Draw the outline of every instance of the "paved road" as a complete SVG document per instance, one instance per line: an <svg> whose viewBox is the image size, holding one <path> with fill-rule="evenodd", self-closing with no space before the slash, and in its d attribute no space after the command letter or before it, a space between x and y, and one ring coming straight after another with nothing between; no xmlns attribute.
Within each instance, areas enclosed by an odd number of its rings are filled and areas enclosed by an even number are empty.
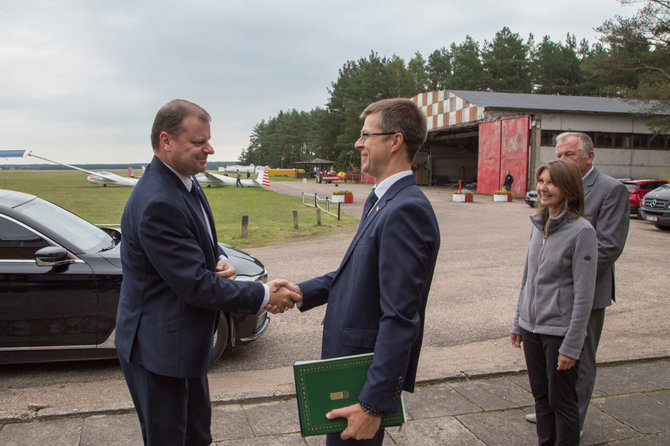
<svg viewBox="0 0 670 446"><path fill-rule="evenodd" d="M522 365L522 355L508 345L507 339L517 299L530 230L529 216L536 211L519 200L509 203L493 203L488 196L476 196L474 203L452 203L450 189L428 188L424 191L433 204L440 223L442 244L428 306L423 356L441 357L447 351L451 352L445 362L453 364L449 372L481 373L486 371L509 370L511 364ZM659 310L666 309L670 299L663 278L667 268L666 251L660 247L667 245L670 234L640 220L632 219L627 247L617 265L617 284L618 302L609 309L600 356L601 360L612 361L641 357L663 356L670 354L670 323ZM286 246L268 246L250 250L268 265L273 278L283 276L298 281L336 268L354 231L325 238L299 242ZM307 341L320 333L320 314L289 314L280 317L287 320L305 321L294 334L296 343L302 341L305 347L315 343ZM274 182L272 187L283 193L298 195L303 191L325 196L335 190L334 185ZM342 206L347 212L359 217L362 203L369 190L368 185L338 185L355 191L355 204ZM461 357L471 349L478 352L478 358ZM427 367L433 368L432 364L422 364L423 374L433 376ZM289 329L281 332L290 337L294 324L287 322ZM300 356L312 355L314 350L307 347L308 352L298 352ZM437 373L446 371L442 365L436 368Z"/></svg>
<svg viewBox="0 0 670 446"><path fill-rule="evenodd" d="M424 382L452 377L472 377L524 369L522 353L509 345L508 336L517 298L530 229L529 217L534 211L519 200L509 203L493 203L488 196L476 196L474 204L452 203L450 189L427 188L426 192L440 220L442 244L428 306L424 344L418 378ZM617 266L617 284L618 302L608 310L599 356L601 363L670 356L670 321L668 317L667 250L669 234L639 220L632 220L627 247ZM268 333L251 346L236 352L215 366L209 375L211 391L215 402L293 394L291 365L294 361L319 357L323 308L302 314L293 312L273 317ZM65 413L75 408L81 411L132 407L116 362L99 363L0 367L0 418ZM298 281L335 269L353 235L353 230L303 241L249 249L267 265L271 278L284 277ZM334 185L274 182L272 188L283 193L300 194L303 190L325 196L336 190ZM369 185L339 185L355 192L355 204L342 205L344 210L359 217ZM306 206L304 212L315 212Z"/></svg>

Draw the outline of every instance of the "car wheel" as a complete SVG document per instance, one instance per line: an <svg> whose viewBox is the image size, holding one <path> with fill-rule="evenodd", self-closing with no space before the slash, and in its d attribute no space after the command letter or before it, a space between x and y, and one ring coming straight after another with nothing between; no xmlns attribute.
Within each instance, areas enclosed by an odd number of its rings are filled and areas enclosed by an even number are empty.
<svg viewBox="0 0 670 446"><path fill-rule="evenodd" d="M666 226L660 225L657 223L655 223L655 225L658 229L668 231L670 231L670 226Z"/></svg>
<svg viewBox="0 0 670 446"><path fill-rule="evenodd" d="M213 343L212 353L211 358L210 367L214 365L222 355L226 348L228 343L228 338L229 330L228 319L225 313L220 312L219 319L217 329L214 334Z"/></svg>

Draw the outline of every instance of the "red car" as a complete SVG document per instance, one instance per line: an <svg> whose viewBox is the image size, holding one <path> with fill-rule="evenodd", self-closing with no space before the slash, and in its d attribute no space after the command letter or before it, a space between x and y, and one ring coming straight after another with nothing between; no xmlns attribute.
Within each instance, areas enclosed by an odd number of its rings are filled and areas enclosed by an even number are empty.
<svg viewBox="0 0 670 446"><path fill-rule="evenodd" d="M630 179L632 180L621 180L628 190L629 194L630 212L633 214L637 215L640 203L645 194L658 187L669 182L665 180L651 179L644 179L636 180Z"/></svg>

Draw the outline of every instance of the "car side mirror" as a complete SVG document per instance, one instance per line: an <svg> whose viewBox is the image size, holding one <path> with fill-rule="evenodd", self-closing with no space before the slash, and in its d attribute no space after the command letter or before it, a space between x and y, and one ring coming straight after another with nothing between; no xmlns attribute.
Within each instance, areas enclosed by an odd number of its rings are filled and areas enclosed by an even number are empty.
<svg viewBox="0 0 670 446"><path fill-rule="evenodd" d="M40 249L35 252L35 259L37 266L50 267L60 267L68 265L73 262L68 253L63 247L49 246Z"/></svg>

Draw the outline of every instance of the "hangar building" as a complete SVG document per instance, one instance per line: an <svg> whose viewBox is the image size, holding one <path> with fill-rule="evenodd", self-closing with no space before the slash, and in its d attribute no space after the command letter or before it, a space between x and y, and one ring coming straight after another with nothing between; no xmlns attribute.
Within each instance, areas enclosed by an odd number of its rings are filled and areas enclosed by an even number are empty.
<svg viewBox="0 0 670 446"><path fill-rule="evenodd" d="M509 169L515 179L512 189L514 196L523 196L528 189L535 187L534 172L539 165L555 158L555 136L566 131L578 131L588 133L594 141L596 156L594 164L603 172L616 178L670 178L670 135L656 135L646 124L641 102L613 98L504 93L453 90L422 93L412 98L424 111L428 119L428 140L416 157L413 167L418 185L455 185L462 179L464 184L477 182L477 192L488 194L502 188L503 179Z"/></svg>

